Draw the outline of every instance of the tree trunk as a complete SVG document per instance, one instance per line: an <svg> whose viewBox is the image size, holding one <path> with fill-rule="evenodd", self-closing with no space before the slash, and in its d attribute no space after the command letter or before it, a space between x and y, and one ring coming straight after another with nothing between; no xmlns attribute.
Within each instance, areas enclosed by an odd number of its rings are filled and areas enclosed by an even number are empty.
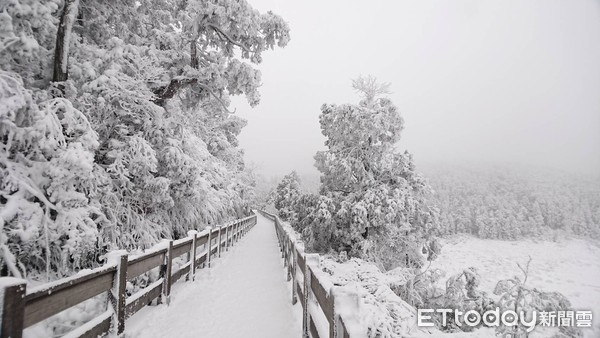
<svg viewBox="0 0 600 338"><path fill-rule="evenodd" d="M72 29L78 13L79 0L65 0L64 6L57 32L56 42L54 54L53 75L53 82L65 82L68 78L68 59L70 42Z"/></svg>
<svg viewBox="0 0 600 338"><path fill-rule="evenodd" d="M191 48L190 52L191 60L191 67L195 69L198 69L199 65L197 54L197 48L196 43L197 39L193 39L190 44Z"/></svg>

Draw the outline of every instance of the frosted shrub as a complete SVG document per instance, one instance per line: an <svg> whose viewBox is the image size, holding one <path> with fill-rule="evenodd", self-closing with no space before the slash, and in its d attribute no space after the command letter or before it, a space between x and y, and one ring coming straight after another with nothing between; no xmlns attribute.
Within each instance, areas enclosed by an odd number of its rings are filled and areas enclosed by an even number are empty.
<svg viewBox="0 0 600 338"><path fill-rule="evenodd" d="M524 268L519 264L517 264L523 275L523 279L516 276L498 282L494 290L494 294L500 296L497 305L501 312L509 310L515 311L519 316L522 311L528 320L531 318L533 311L546 311L550 312L559 311L568 311L573 310L569 301L565 296L558 292L546 292L527 286L526 284L528 277L531 257ZM511 334L516 337L526 337L528 333L525 326L520 324L512 327L501 326L496 328L496 332L502 335ZM574 326L560 326L559 331L567 337L583 337L582 331Z"/></svg>
<svg viewBox="0 0 600 338"><path fill-rule="evenodd" d="M417 269L400 267L387 272L388 275L395 278L394 282L391 285L392 290L401 298L411 305L417 308L426 308L435 304L438 299L443 296L444 290L437 287L437 283L445 275L443 271L437 269L421 271Z"/></svg>
<svg viewBox="0 0 600 338"><path fill-rule="evenodd" d="M431 301L432 307L458 310L464 313L471 310L477 311L481 315L485 312L495 308L495 303L485 292L478 290L481 278L476 268L470 267L455 275L447 279L446 284L445 292L442 296ZM438 313L436 323L444 330L453 332L458 331L472 331L475 327L464 325L458 325L454 321L454 311L448 315L448 321L445 326L441 326L441 319Z"/></svg>
<svg viewBox="0 0 600 338"><path fill-rule="evenodd" d="M344 263L340 263L328 257L321 259L321 270L330 275L329 279L335 285L343 287L359 297L359 305L356 316L359 318L368 338L386 338L410 336L420 331L416 324L416 309L395 294L391 287L398 282L399 276L383 273L373 264L356 258L352 258Z"/></svg>

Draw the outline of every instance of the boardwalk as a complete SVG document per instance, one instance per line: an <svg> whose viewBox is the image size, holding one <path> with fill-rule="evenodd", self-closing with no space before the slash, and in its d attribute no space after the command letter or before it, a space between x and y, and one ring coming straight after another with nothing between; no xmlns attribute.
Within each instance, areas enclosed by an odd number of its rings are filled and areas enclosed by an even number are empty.
<svg viewBox="0 0 600 338"><path fill-rule="evenodd" d="M257 225L230 251L224 253L220 259L216 259L212 268L199 270L194 283L182 283L173 287L172 301L170 306L146 307L127 322L126 335L131 338L176 337L184 338L189 337L226 338L245 337L276 338L297 337L301 336L301 311L298 306L291 306L289 283L285 283L285 276L273 223L259 215Z"/></svg>

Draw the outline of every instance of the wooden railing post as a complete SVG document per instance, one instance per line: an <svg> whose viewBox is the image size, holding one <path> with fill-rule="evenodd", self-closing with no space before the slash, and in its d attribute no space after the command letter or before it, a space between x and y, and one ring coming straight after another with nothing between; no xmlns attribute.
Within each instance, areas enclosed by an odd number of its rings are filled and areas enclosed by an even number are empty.
<svg viewBox="0 0 600 338"><path fill-rule="evenodd" d="M186 279L187 281L192 280L190 281L194 281L195 277L196 267L196 249L197 235L197 231L195 230L192 230L188 231L188 236L191 236L192 238L191 248L189 254L188 252L189 258L190 266L188 275Z"/></svg>
<svg viewBox="0 0 600 338"><path fill-rule="evenodd" d="M231 236L230 240L231 242L231 246L233 246L235 242L236 230L236 224L235 222L231 224Z"/></svg>
<svg viewBox="0 0 600 338"><path fill-rule="evenodd" d="M212 227L208 227L205 229L208 229L208 239L206 244L205 245L207 248L206 264L210 269L211 265L211 256L212 236Z"/></svg>
<svg viewBox="0 0 600 338"><path fill-rule="evenodd" d="M234 231L235 240L236 244L239 240L239 222L236 222L235 225L235 233Z"/></svg>
<svg viewBox="0 0 600 338"><path fill-rule="evenodd" d="M310 297L309 296L311 288L310 273L306 259L308 255L305 255L305 261L304 278L303 291L304 305L303 309L302 322L303 338L310 338L309 331L309 320L310 322L309 313L309 301Z"/></svg>
<svg viewBox="0 0 600 338"><path fill-rule="evenodd" d="M284 266L287 266L286 253L286 244L284 235L283 234L280 241L280 245L282 256L283 259L284 257Z"/></svg>
<svg viewBox="0 0 600 338"><path fill-rule="evenodd" d="M172 254L173 248L173 242L171 239L168 244L165 260L165 271L163 283L163 297L167 305L171 304L170 303L170 298L171 282L172 278L171 276L172 270L173 252Z"/></svg>
<svg viewBox="0 0 600 338"><path fill-rule="evenodd" d="M292 264L293 264L291 255L292 253L291 249L292 245L292 243L289 237L290 236L286 236L286 258L288 262L287 265L287 281L290 281L291 279L291 272Z"/></svg>
<svg viewBox="0 0 600 338"><path fill-rule="evenodd" d="M292 274L291 272L292 278L292 303L294 306L297 302L297 290L296 286L297 270L297 251L295 247L291 249L293 250L292 257L293 262L292 267Z"/></svg>
<svg viewBox="0 0 600 338"><path fill-rule="evenodd" d="M292 280L291 279L292 270L294 263L294 259L293 254L294 248L293 241L288 236L288 243L289 241L288 248L288 258L289 262L288 271L288 281Z"/></svg>
<svg viewBox="0 0 600 338"><path fill-rule="evenodd" d="M309 308L309 304L310 294L313 293L312 288L312 271L311 267L319 264L319 254L305 254L305 259L304 282L304 302L305 306L303 310L304 310L305 319L303 321L306 325L307 335L309 331L310 333L311 319Z"/></svg>
<svg viewBox="0 0 600 338"><path fill-rule="evenodd" d="M15 278L4 277L0 286L3 297L1 297L2 301L2 307L0 329L0 337L22 338L25 306L26 280Z"/></svg>
<svg viewBox="0 0 600 338"><path fill-rule="evenodd" d="M229 247L229 239L230 229L230 225L228 225L226 226L225 239L225 251L228 251Z"/></svg>
<svg viewBox="0 0 600 338"><path fill-rule="evenodd" d="M345 304L355 304L356 308L355 307L356 312L359 312L359 297L357 293L340 293L335 291L342 288L338 286L334 286L331 290L331 294L333 295L334 299L341 297L345 298L344 301ZM343 319L340 315L336 310L334 304L334 312L335 338L345 338L350 336L350 335ZM335 299L334 302L335 305ZM348 311L348 309L345 310Z"/></svg>
<svg viewBox="0 0 600 338"><path fill-rule="evenodd" d="M110 302L113 309L113 315L111 323L111 331L113 335L121 336L125 329L125 316L126 292L128 258L127 251L117 251L107 254L107 262L110 264L116 264L117 268L114 273L113 286L109 293Z"/></svg>
<svg viewBox="0 0 600 338"><path fill-rule="evenodd" d="M327 319L330 321L329 330L329 337L332 338L338 338L338 318L339 316L336 311L335 305L335 301L332 302L333 312L333 318Z"/></svg>
<svg viewBox="0 0 600 338"><path fill-rule="evenodd" d="M220 259L221 256L221 244L222 246L221 239L221 233L222 225L219 225L218 233L217 246L217 254Z"/></svg>
<svg viewBox="0 0 600 338"><path fill-rule="evenodd" d="M337 331L337 336L334 338L343 338L348 337L348 332L346 331L345 324L344 324L342 319L341 316L337 315L336 315L334 320L335 320Z"/></svg>
<svg viewBox="0 0 600 338"><path fill-rule="evenodd" d="M288 256L288 252L287 248L288 244L287 236L285 236L282 244L283 248L282 253L283 253L284 263L284 267L288 268L289 267Z"/></svg>

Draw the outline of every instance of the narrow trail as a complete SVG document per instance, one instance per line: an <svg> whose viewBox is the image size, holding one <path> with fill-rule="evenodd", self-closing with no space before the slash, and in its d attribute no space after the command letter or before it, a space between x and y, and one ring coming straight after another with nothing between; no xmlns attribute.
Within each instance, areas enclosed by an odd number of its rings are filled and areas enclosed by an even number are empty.
<svg viewBox="0 0 600 338"><path fill-rule="evenodd" d="M284 338L301 336L301 313L299 307L291 304L291 290L286 281L273 223L259 214L257 224L235 245L227 252L222 252L221 259L215 259L211 268L197 270L196 280L192 283L175 284L171 296L171 304L145 308L127 322L126 337L130 338L179 337L233 338L237 337L252 338Z"/></svg>

